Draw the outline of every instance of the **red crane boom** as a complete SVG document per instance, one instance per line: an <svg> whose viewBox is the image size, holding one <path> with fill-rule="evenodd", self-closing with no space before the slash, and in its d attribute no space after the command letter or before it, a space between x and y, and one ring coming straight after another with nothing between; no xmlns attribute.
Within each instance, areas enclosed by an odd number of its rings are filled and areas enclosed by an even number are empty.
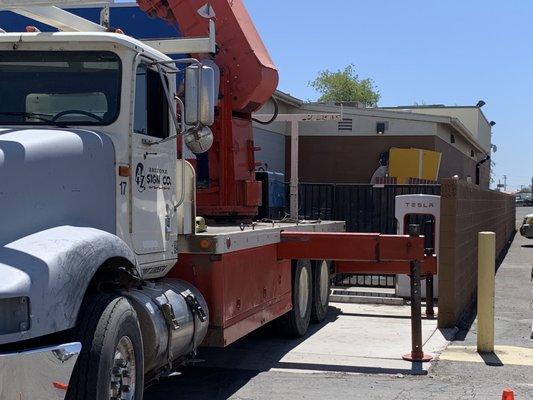
<svg viewBox="0 0 533 400"><path fill-rule="evenodd" d="M216 112L217 118L213 128L215 139L214 145L208 153L207 160L200 158L198 162L204 162L203 170L208 171L207 185L198 189L197 205L199 214L209 217L242 218L249 218L256 215L261 201L261 184L255 180L255 152L259 149L254 146L251 114L268 101L276 89L278 82L278 72L248 13L241 0L211 0L209 4L214 12L217 25L217 41L218 53L213 57L221 72L220 91L220 99ZM208 23L199 11L205 7L205 0L138 0L139 7L147 13L177 25L184 36L206 36L208 32Z"/></svg>

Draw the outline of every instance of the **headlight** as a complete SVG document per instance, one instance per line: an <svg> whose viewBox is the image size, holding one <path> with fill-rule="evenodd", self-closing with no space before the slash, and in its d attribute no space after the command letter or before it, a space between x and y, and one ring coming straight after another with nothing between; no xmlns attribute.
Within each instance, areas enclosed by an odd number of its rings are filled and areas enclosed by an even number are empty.
<svg viewBox="0 0 533 400"><path fill-rule="evenodd" d="M14 298L0 299L0 335L10 334L29 330L30 325L29 302L29 297L16 297Z"/></svg>

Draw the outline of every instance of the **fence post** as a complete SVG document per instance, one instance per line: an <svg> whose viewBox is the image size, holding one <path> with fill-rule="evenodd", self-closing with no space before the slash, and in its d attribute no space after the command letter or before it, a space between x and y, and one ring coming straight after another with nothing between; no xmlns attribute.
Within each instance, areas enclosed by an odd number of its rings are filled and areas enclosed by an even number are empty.
<svg viewBox="0 0 533 400"><path fill-rule="evenodd" d="M495 281L495 240L496 236L494 232L479 232L478 237L478 285L477 308L478 317L477 328L477 351L480 353L492 353L494 350L494 303Z"/></svg>

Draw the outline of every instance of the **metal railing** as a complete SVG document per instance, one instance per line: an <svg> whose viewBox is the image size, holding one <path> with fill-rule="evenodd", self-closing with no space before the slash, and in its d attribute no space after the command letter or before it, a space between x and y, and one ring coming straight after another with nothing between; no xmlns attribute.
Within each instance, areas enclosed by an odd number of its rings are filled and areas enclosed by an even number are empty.
<svg viewBox="0 0 533 400"><path fill-rule="evenodd" d="M300 194L299 215L307 219L340 220L346 221L346 228L348 232L373 232L387 234L397 234L397 223L395 217L395 196L409 194L425 194L440 195L440 184L410 184L406 185L390 184L381 185L357 184L307 183L300 183L299 190ZM339 274L334 279L333 283L337 286L353 286L387 288L395 288L395 275L355 275ZM426 238L426 248L432 247L433 239L433 220L419 216L407 222L420 225L421 232Z"/></svg>

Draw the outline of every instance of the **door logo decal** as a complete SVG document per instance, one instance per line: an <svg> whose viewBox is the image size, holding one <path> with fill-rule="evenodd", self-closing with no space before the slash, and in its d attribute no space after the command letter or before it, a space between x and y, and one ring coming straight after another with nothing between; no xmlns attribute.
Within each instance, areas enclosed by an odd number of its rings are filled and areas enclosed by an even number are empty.
<svg viewBox="0 0 533 400"><path fill-rule="evenodd" d="M155 167L147 167L146 169L143 163L138 163L135 172L135 180L137 187L138 192L143 193L146 189L157 190L167 190L171 189L172 185L172 180L166 169L159 168Z"/></svg>
<svg viewBox="0 0 533 400"><path fill-rule="evenodd" d="M138 163L135 174L135 179L137 186L137 190L142 193L146 190L145 183L144 166L142 163Z"/></svg>

